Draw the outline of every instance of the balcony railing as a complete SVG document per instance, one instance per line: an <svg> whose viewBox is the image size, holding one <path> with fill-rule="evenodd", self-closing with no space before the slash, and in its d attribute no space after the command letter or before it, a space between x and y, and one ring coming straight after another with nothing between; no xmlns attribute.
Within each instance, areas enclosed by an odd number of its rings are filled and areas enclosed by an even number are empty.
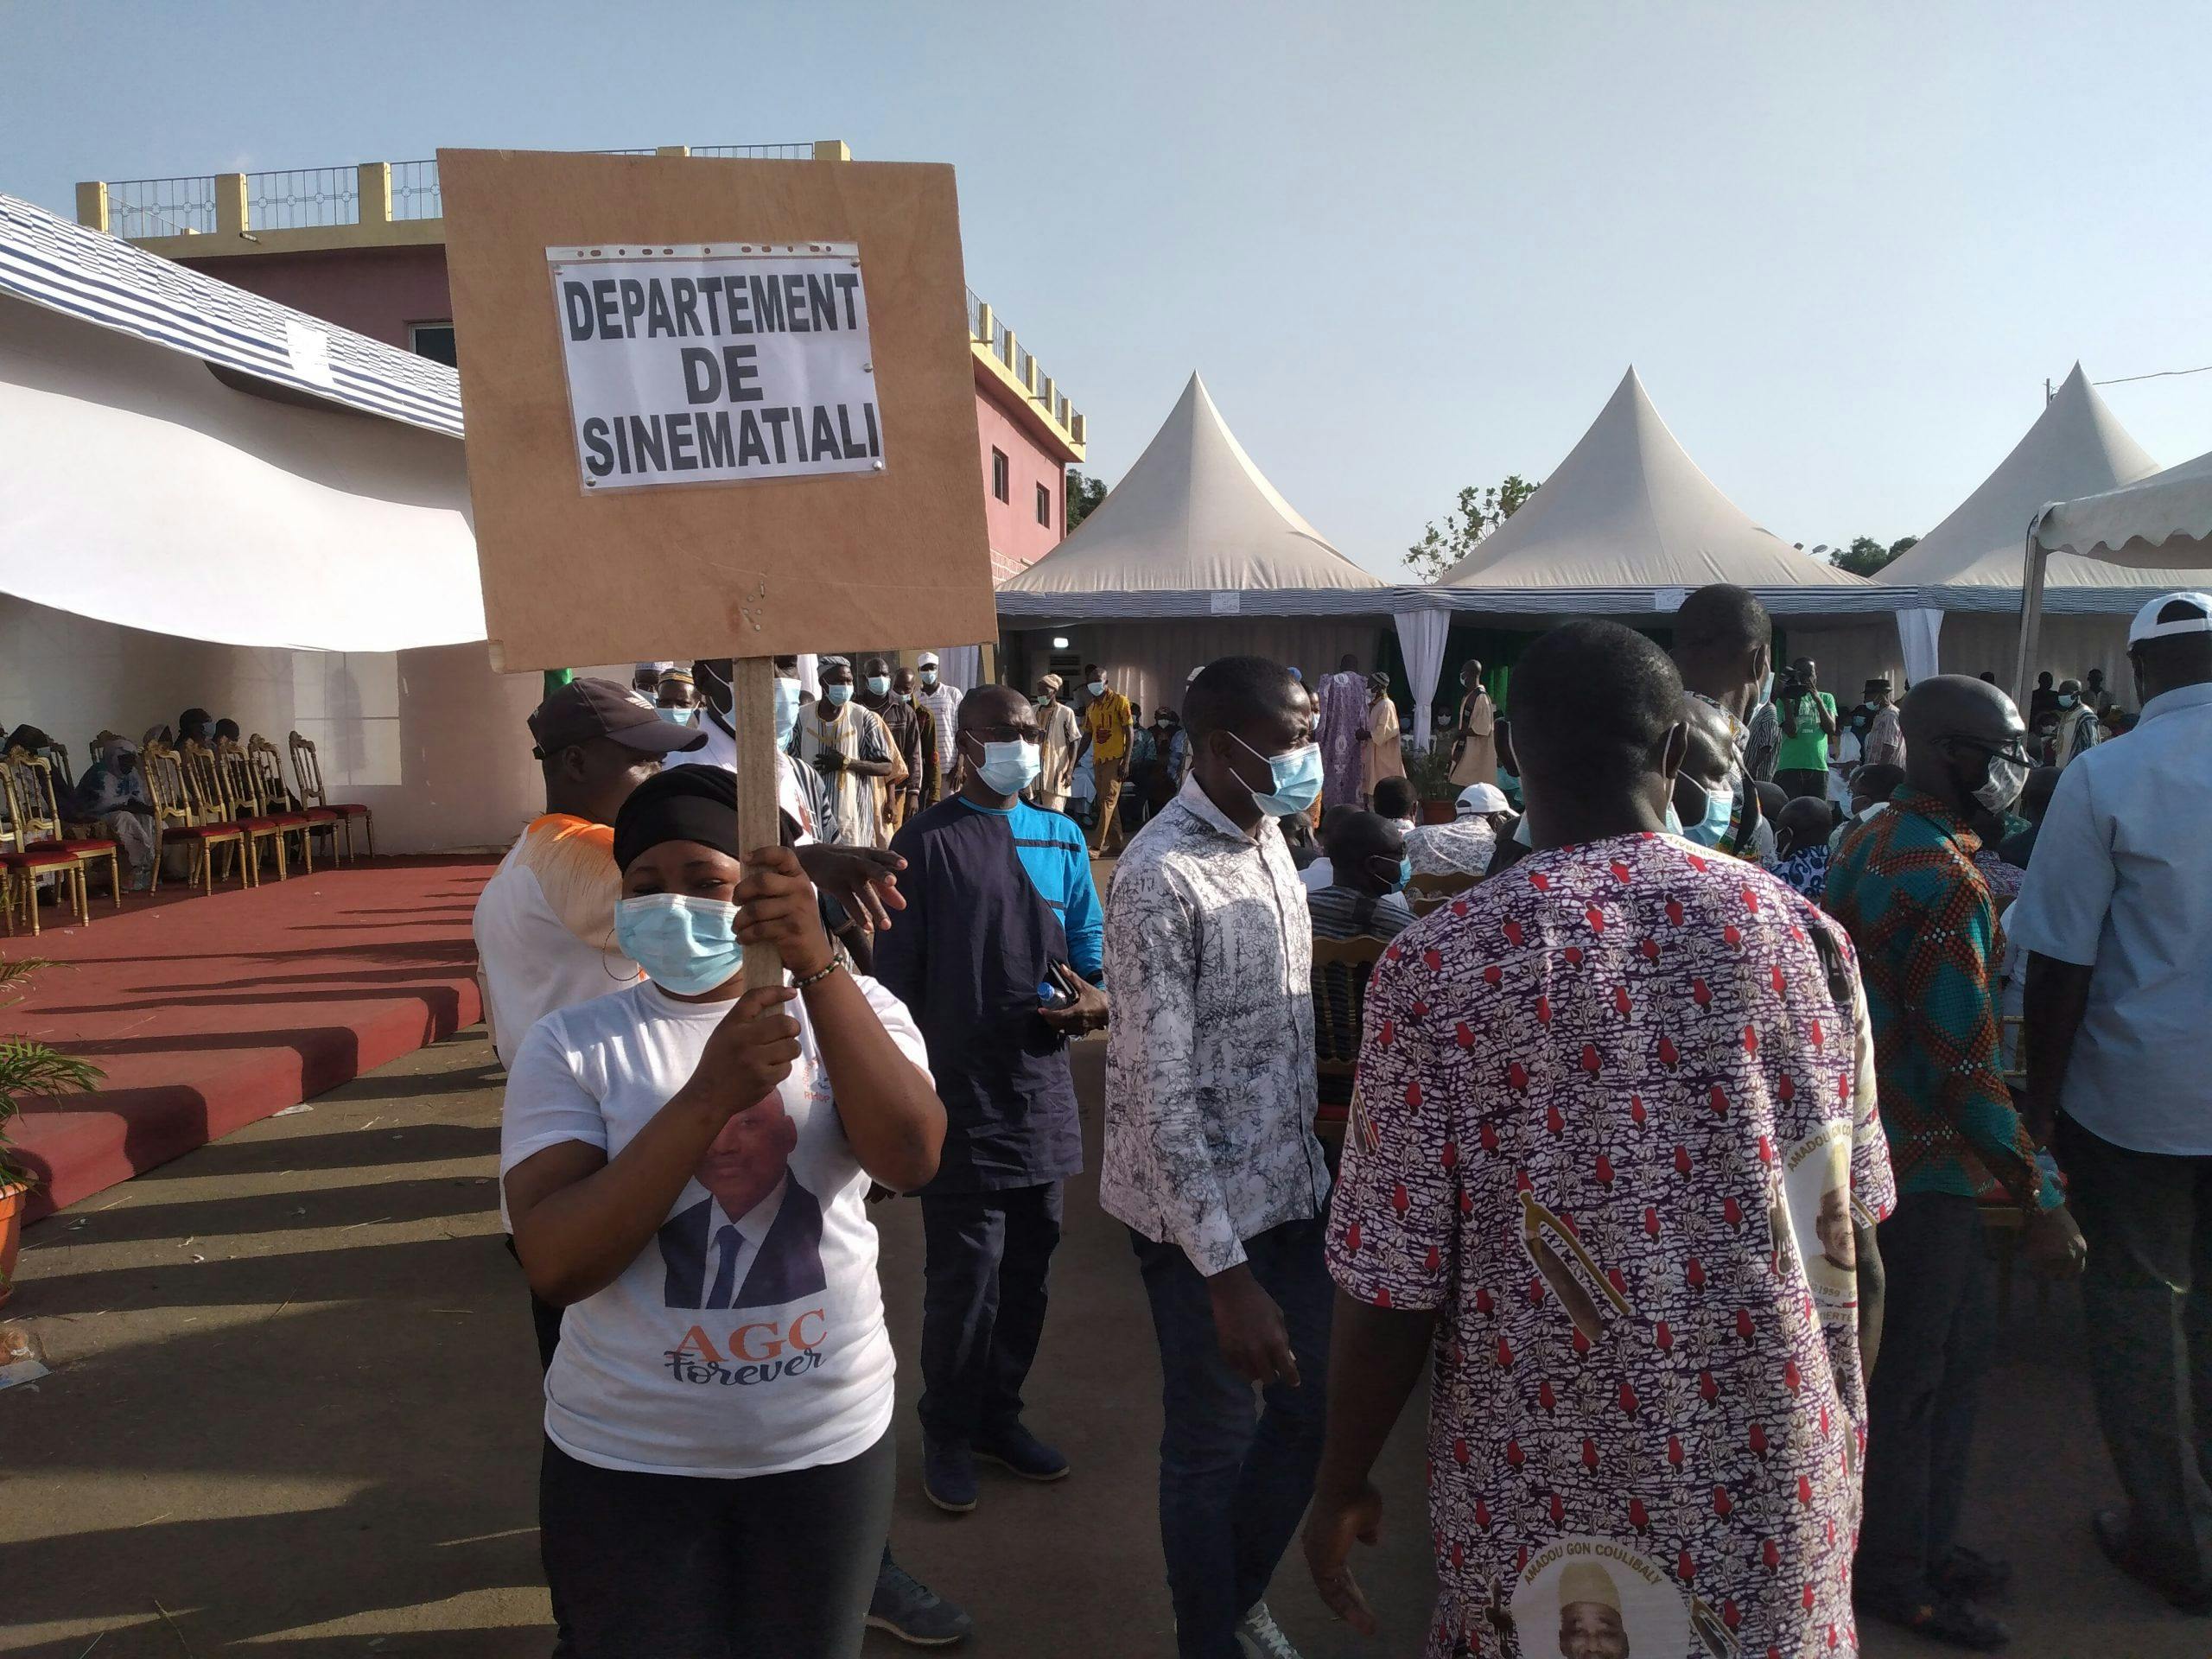
<svg viewBox="0 0 2212 1659"><path fill-rule="evenodd" d="M1071 433L1077 443L1084 442L1082 418L1071 403L1043 373L1034 355L1020 342L1017 335L971 288L965 289L965 321L971 343L986 347L1062 431Z"/></svg>

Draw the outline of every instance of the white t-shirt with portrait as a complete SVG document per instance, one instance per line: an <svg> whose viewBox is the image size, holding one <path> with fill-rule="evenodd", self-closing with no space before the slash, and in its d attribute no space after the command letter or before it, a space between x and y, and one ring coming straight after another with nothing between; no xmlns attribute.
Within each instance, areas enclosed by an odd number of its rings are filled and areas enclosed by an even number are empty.
<svg viewBox="0 0 2212 1659"><path fill-rule="evenodd" d="M736 1116L682 1192L653 1240L611 1285L565 1310L560 1343L545 1381L545 1433L569 1455L604 1468L698 1477L746 1478L844 1461L872 1447L892 1421L894 1363L878 1287L876 1234L863 1205L869 1183L844 1135L804 1001L790 1005L800 1022L802 1054L776 1097ZM543 1017L523 1041L510 1072L502 1123L501 1176L543 1148L570 1140L600 1147L613 1159L692 1075L709 1036L732 1003L682 1003L647 982ZM926 1046L902 1003L870 978L855 978L903 1055L926 1071Z"/></svg>

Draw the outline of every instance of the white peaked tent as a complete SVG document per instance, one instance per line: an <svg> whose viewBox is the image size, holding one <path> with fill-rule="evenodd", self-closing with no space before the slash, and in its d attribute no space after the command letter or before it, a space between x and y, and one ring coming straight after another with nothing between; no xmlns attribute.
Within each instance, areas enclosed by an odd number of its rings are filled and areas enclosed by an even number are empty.
<svg viewBox="0 0 2212 1659"><path fill-rule="evenodd" d="M1440 586L1515 601L1498 608L1592 610L1616 598L1620 610L1651 610L1654 594L1719 582L1804 594L1816 609L1838 594L1865 595L1870 583L1808 556L1753 522L1707 478L1667 428L1632 366L1583 436L1522 508L1440 580Z"/></svg>
<svg viewBox="0 0 2212 1659"><path fill-rule="evenodd" d="M2157 463L2123 428L2077 364L2015 447L1976 490L1908 552L1878 574L1882 586L1917 589L1917 603L1897 612L1910 677L1917 679L1948 666L1955 672L2010 671L2015 661L2031 524L2047 504L2115 491L2157 472ZM2043 655L2061 678L2101 665L2115 685L2125 642L2124 616L2161 588L2201 585L2205 573L2160 573L2067 553L2050 559L2045 574L2044 608L2069 620L2044 631Z"/></svg>
<svg viewBox="0 0 2212 1659"><path fill-rule="evenodd" d="M1200 376L1194 372L1166 421L1119 483L1063 543L998 587L998 607L1003 625L1032 636L1030 672L1041 672L1052 637L1070 637L1065 655L1100 663L1142 710L1177 701L1190 670L1217 656L1246 651L1298 664L1311 677L1330 670L1348 652L1371 667L1376 632L1388 619L1421 605L1418 589L1395 588L1345 556L1270 484L1228 427ZM1440 629L1427 683L1434 680L1442 647ZM1406 657L1421 684L1409 639Z"/></svg>
<svg viewBox="0 0 2212 1659"><path fill-rule="evenodd" d="M1662 624L1693 588L1717 582L1753 590L1786 631L1789 651L1818 658L1823 683L1841 691L1895 667L1896 641L1885 617L1895 600L1864 579L1808 556L1751 520L1704 474L1666 425L1631 366L1582 437L1516 514L1440 578L1435 594L1454 613L1480 612L1504 626L1541 628L1562 613L1613 617L1633 625Z"/></svg>

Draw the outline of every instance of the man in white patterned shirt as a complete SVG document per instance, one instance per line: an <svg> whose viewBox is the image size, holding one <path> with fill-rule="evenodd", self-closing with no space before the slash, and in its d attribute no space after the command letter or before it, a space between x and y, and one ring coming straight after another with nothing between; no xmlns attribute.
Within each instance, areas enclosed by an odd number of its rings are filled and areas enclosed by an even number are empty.
<svg viewBox="0 0 2212 1659"><path fill-rule="evenodd" d="M1101 1206L1129 1225L1153 1313L1164 1373L1160 1519L1181 1659L1296 1659L1261 1599L1310 1496L1324 1421L1323 1381L1332 1294L1321 1247L1328 1174L1316 1136L1310 928L1304 893L1274 819L1310 810L1322 782L1308 700L1284 667L1259 658L1226 658L1206 667L1184 699L1192 770L1180 792L1123 852L1106 904L1107 982L1116 986L1116 1019L1109 1032ZM1255 1414L1250 1383L1264 1386L1264 1408Z"/></svg>
<svg viewBox="0 0 2212 1659"><path fill-rule="evenodd" d="M962 785L957 716L964 690L944 683L941 678L939 657L934 652L925 652L917 659L918 683L913 694L916 703L930 711L934 725L941 799L958 793ZM925 800L925 807L936 802Z"/></svg>

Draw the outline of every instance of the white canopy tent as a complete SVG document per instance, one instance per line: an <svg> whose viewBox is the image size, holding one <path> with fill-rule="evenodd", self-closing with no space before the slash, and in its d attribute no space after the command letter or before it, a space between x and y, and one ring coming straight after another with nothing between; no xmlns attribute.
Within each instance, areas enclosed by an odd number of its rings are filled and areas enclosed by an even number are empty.
<svg viewBox="0 0 2212 1659"><path fill-rule="evenodd" d="M1917 590L1897 615L1910 679L1941 671L1947 658L1962 673L1995 668L2017 659L2029 528L2048 502L2107 494L2156 472L2156 463L2120 423L2077 364L2011 452L1961 504L1876 579L1885 587ZM2073 618L2064 628L2045 631L2040 646L2074 672L2098 665L2114 677L2124 650L2125 631L2113 621L2159 588L2200 585L2204 577L2126 568L2124 561L2068 553L2051 559L2044 574L2044 609Z"/></svg>
<svg viewBox="0 0 2212 1659"><path fill-rule="evenodd" d="M2119 579L2109 591L2124 595L2130 614L2157 592L2212 588L2212 452L2119 488L2048 505L2037 515L2027 538L2016 686L2024 697L2040 643L2050 572L2061 565L2111 571ZM2195 567L2174 563L2179 558L2202 561Z"/></svg>
<svg viewBox="0 0 2212 1659"><path fill-rule="evenodd" d="M1440 580L1437 598L1456 613L1479 611L1522 626L1538 628L1563 613L1617 617L1632 624L1670 616L1692 588L1714 582L1734 583L1753 591L1789 632L1792 652L1808 652L1821 658L1823 683L1840 687L1890 669L1896 653L1887 615L1895 601L1871 582L1807 556L1752 521L1703 473L1664 423L1632 366L1581 438L1516 512Z"/></svg>
<svg viewBox="0 0 2212 1659"><path fill-rule="evenodd" d="M1314 672L1332 670L1344 653L1370 658L1375 632L1385 619L1397 618L1416 695L1416 738L1425 741L1429 708L1418 674L1423 622L1407 620L1428 609L1420 589L1393 588L1344 556L1271 485L1230 430L1195 372L1161 427L1116 486L1061 545L999 586L998 607L1005 624L1071 640L1068 650L1108 667L1141 709L1177 702L1191 668L1232 652L1258 652ZM1432 696L1441 641L1426 681Z"/></svg>

